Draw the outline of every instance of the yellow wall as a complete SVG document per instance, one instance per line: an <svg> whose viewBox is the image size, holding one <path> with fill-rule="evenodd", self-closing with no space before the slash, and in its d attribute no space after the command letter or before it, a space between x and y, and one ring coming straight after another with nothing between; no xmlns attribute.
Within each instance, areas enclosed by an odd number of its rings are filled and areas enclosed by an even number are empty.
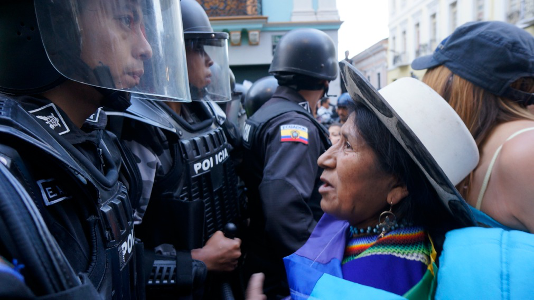
<svg viewBox="0 0 534 300"><path fill-rule="evenodd" d="M410 71L412 71L409 65L405 65L407 66L402 66L391 70L389 71L388 72L387 82L388 84L402 77L409 77L410 75ZM416 74L418 73L413 72Z"/></svg>

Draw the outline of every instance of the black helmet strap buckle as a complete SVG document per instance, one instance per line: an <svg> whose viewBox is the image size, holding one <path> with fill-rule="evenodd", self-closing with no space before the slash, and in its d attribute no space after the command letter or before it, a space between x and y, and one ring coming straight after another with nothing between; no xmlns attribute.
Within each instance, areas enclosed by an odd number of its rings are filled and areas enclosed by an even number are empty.
<svg viewBox="0 0 534 300"><path fill-rule="evenodd" d="M301 90L325 90L326 95L328 91L328 86L325 82L327 81L325 80L299 74L295 74L287 73L285 74L278 74L274 75L278 81L279 85L289 87L294 89L298 91Z"/></svg>

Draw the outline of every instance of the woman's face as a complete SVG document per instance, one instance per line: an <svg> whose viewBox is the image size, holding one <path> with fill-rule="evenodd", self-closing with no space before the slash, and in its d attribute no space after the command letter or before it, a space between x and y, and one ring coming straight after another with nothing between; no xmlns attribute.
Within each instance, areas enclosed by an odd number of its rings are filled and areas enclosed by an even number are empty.
<svg viewBox="0 0 534 300"><path fill-rule="evenodd" d="M318 189L322 196L321 207L323 211L343 220L347 220L352 225L359 226L370 226L377 223L379 214L388 206L388 195L396 183L395 177L380 170L377 161L376 155L359 134L354 124L355 113L353 113L341 129L341 138L339 142L331 146L318 160L318 165L324 169L321 179L324 184Z"/></svg>
<svg viewBox="0 0 534 300"><path fill-rule="evenodd" d="M330 126L328 129L329 133L329 137L332 144L333 145L337 143L341 138L341 127L339 126Z"/></svg>
<svg viewBox="0 0 534 300"><path fill-rule="evenodd" d="M146 38L143 22L143 14L137 1L123 0L116 1L102 0L100 1L87 1L80 16L81 40L82 47L81 52L81 59L93 69L99 66L108 66L116 88L125 89L131 88L139 84L141 76L145 73L143 62L152 56L152 49Z"/></svg>
<svg viewBox="0 0 534 300"><path fill-rule="evenodd" d="M212 74L210 68L213 64L213 62L208 54L204 51L204 46L199 43L195 42L196 43L189 43L186 47L187 68L188 72L189 83L193 86L199 89L206 87L211 83L211 78Z"/></svg>

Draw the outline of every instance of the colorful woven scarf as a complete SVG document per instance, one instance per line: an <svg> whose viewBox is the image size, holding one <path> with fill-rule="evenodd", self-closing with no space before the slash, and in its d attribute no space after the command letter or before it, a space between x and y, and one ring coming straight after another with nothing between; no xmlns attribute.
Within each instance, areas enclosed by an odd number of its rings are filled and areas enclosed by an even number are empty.
<svg viewBox="0 0 534 300"><path fill-rule="evenodd" d="M364 235L352 237L349 239L346 247L342 264L344 264L356 259L374 255L392 255L397 257L421 262L427 265L430 263L430 256L432 247L428 240L427 236L422 227L405 227L396 229L390 232L382 238L378 240L378 235Z"/></svg>

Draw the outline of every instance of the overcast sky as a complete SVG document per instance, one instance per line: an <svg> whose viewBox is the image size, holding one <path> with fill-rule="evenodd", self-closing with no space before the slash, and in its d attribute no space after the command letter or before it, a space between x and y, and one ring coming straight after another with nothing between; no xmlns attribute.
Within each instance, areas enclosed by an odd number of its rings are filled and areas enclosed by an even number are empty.
<svg viewBox="0 0 534 300"><path fill-rule="evenodd" d="M337 7L341 21L344 21L338 32L338 57L341 61L345 56L344 51L349 50L351 58L382 39L388 37L389 33L388 26L388 19L387 0L337 0Z"/></svg>

